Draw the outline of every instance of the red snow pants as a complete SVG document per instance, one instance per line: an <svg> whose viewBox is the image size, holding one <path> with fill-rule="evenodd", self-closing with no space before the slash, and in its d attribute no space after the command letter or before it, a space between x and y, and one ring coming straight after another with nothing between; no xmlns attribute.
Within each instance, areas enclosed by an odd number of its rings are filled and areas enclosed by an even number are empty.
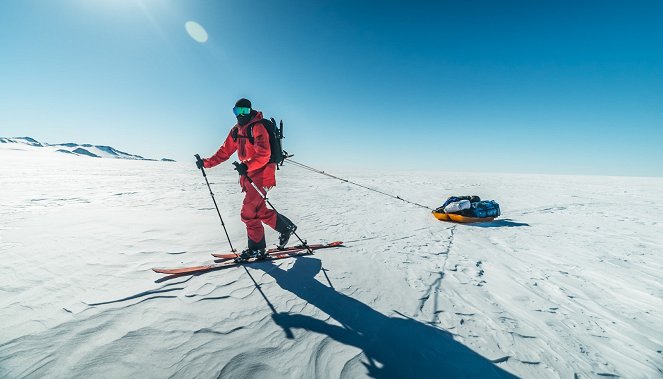
<svg viewBox="0 0 663 379"><path fill-rule="evenodd" d="M277 218L277 212L267 207L265 200L256 190L250 182L241 176L240 183L245 194L241 211L241 219L245 224L247 229L248 245L248 249L261 249L266 247L263 223L274 229L276 228ZM267 189L264 189L258 181L254 181L257 187L264 191L263 194L267 194Z"/></svg>

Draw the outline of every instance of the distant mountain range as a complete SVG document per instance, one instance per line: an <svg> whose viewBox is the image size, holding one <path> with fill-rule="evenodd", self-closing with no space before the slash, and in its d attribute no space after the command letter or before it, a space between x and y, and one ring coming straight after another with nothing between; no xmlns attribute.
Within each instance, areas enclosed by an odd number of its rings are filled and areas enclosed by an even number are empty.
<svg viewBox="0 0 663 379"><path fill-rule="evenodd" d="M110 146L86 144L68 143L52 144L40 142L30 137L0 137L0 144L21 144L17 146L29 146L35 148L43 148L51 150L58 153L97 158L104 158L123 159L138 160L157 161L157 159L150 159L139 155L131 154L118 150ZM174 162L174 160L162 157L161 161Z"/></svg>

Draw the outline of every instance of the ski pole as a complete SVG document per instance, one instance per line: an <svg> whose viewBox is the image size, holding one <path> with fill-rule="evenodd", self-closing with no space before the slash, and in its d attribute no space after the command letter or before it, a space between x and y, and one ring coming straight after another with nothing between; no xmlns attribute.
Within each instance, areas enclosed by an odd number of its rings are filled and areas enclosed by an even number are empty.
<svg viewBox="0 0 663 379"><path fill-rule="evenodd" d="M231 252L236 252L236 250L233 246L230 239L224 222L220 212L209 182L207 178L206 173L204 169L205 168L201 166L201 170L206 182L215 206L217 212L221 221L221 223L228 241L231 248ZM197 154L195 154L197 161L202 161L201 157Z"/></svg>
<svg viewBox="0 0 663 379"><path fill-rule="evenodd" d="M253 187L261 196L272 209L278 213L278 212L271 202L269 200L265 194L260 190L247 173L244 175L249 182ZM301 239L299 235L295 232L292 232L307 250L310 254L314 254L312 250L305 241ZM239 172L239 163L235 161L232 163Z"/></svg>

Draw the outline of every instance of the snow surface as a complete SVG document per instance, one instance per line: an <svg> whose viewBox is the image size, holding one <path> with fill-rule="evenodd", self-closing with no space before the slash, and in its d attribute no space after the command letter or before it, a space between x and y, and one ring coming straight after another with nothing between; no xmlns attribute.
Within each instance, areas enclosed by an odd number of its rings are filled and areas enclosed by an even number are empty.
<svg viewBox="0 0 663 379"><path fill-rule="evenodd" d="M460 225L436 221L429 212L286 164L278 174L279 186L270 193L273 203L299 225L298 233L311 242L341 240L348 246L307 256L165 280L150 268L212 263L210 253L229 250L205 183L193 164L85 158L38 149L18 150L0 142L0 377L267 377L271 378L468 377L588 378L593 377L662 378L663 178L641 178L435 173L338 172L334 173L433 207L441 204L448 195L474 194L500 202L504 215L494 223ZM234 171L226 164L207 172L232 240L238 249L245 246L245 231L238 214L242 198ZM268 241L276 241L276 233L268 230Z"/></svg>

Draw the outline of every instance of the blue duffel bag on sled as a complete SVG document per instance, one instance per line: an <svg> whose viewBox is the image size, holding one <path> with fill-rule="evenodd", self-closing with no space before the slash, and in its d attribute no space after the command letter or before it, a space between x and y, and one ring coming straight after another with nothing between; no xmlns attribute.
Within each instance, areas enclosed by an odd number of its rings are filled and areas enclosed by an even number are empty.
<svg viewBox="0 0 663 379"><path fill-rule="evenodd" d="M483 201L472 203L470 208L461 211L460 214L467 217L482 218L494 218L500 216L500 208L498 203L492 200L487 201Z"/></svg>

